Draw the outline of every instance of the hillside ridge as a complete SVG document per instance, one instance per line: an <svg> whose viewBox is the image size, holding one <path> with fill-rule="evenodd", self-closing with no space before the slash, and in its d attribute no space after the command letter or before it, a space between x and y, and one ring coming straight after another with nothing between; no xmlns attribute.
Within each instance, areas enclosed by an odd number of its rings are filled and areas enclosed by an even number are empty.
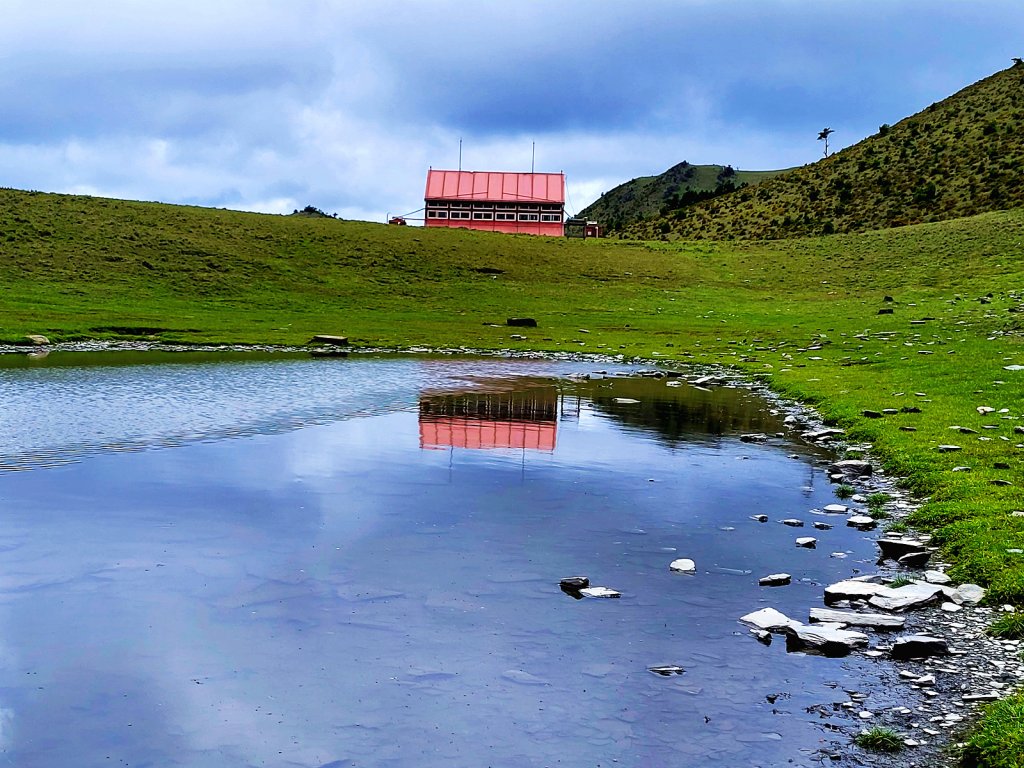
<svg viewBox="0 0 1024 768"><path fill-rule="evenodd" d="M811 235L856 232L959 218L1024 205L1024 181L1019 170L1024 164L1024 65L1014 64L891 126L883 123L876 134L810 165L797 168L731 194L669 212L623 227L625 237L640 239L674 238L713 239L775 239Z"/></svg>

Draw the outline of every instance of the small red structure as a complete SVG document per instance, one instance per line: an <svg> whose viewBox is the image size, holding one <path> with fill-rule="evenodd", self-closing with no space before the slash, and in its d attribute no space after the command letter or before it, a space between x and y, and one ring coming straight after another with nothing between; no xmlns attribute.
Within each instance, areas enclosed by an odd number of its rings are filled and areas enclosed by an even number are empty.
<svg viewBox="0 0 1024 768"><path fill-rule="evenodd" d="M519 173L432 170L428 172L425 195L425 222L427 227L457 227L498 232L556 236L563 236L565 182L563 173Z"/></svg>

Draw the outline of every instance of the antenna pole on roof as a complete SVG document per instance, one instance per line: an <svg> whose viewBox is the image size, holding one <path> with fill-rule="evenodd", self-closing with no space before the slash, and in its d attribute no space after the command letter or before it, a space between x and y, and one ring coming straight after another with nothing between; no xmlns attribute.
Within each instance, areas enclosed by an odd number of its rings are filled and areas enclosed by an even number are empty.
<svg viewBox="0 0 1024 768"><path fill-rule="evenodd" d="M535 173L534 172L535 166L535 142L533 142L532 145L531 169L531 174Z"/></svg>
<svg viewBox="0 0 1024 768"><path fill-rule="evenodd" d="M458 169L461 173L462 163L462 139L460 136L459 143L459 158Z"/></svg>

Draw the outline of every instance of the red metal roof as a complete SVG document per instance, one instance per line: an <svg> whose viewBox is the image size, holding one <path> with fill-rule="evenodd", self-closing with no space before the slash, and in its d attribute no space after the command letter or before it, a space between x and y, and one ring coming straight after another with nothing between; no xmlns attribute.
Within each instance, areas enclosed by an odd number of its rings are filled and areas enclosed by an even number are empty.
<svg viewBox="0 0 1024 768"><path fill-rule="evenodd" d="M424 449L460 448L475 449L513 448L537 450L551 452L555 450L556 442L557 422L533 422L510 420L484 420L455 417L425 418L421 416L419 423L420 433L420 447Z"/></svg>
<svg viewBox="0 0 1024 768"><path fill-rule="evenodd" d="M564 173L524 173L435 170L431 169L428 173L424 200L454 200L500 202L552 203L565 204Z"/></svg>

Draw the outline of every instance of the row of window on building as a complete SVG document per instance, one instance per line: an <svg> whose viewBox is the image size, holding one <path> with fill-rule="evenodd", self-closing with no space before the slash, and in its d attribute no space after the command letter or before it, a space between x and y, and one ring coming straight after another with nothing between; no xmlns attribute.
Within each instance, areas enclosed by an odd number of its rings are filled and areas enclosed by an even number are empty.
<svg viewBox="0 0 1024 768"><path fill-rule="evenodd" d="M428 204L426 214L427 219L441 220L446 219L452 220L544 222L561 223L563 218L561 205L497 205L461 203L441 204Z"/></svg>

